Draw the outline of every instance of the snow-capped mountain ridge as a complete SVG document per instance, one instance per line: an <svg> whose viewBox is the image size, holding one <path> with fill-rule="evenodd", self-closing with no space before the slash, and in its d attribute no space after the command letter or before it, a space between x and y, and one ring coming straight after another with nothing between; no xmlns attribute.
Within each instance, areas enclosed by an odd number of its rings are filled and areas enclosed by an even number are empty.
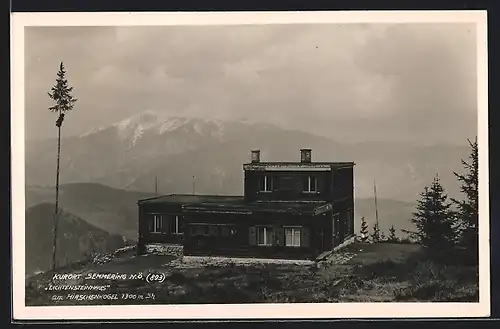
<svg viewBox="0 0 500 329"><path fill-rule="evenodd" d="M253 126L268 127L272 125L252 121L245 119L231 121L219 119L205 119L196 117L182 116L171 116L152 111L146 111L121 120L110 125L97 128L88 131L80 135L81 138L104 131L115 130L122 141L128 142L131 147L135 146L137 142L147 134L153 135L154 134L160 135L167 134L182 130L186 132L195 133L200 136L214 138L222 141L227 131L236 130L243 128L248 128Z"/></svg>

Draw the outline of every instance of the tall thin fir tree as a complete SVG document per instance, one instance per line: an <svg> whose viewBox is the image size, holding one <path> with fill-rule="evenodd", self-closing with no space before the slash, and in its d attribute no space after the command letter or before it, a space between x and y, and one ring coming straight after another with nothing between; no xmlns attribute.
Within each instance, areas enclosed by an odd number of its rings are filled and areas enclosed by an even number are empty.
<svg viewBox="0 0 500 329"><path fill-rule="evenodd" d="M361 218L360 231L360 241L364 243L367 242L367 241L369 237L368 229L368 225L364 217Z"/></svg>
<svg viewBox="0 0 500 329"><path fill-rule="evenodd" d="M66 71L63 62L60 62L59 70L57 74L56 83L48 94L55 104L49 108L49 111L59 114L55 124L58 130L57 149L56 187L55 206L53 236L52 270L55 271L57 267L57 238L59 203L59 187L60 165L61 143L61 130L64 118L67 112L72 110L77 99L72 96L73 87L70 87L66 78Z"/></svg>
<svg viewBox="0 0 500 329"><path fill-rule="evenodd" d="M457 235L454 212L451 209L451 202L449 202L448 197L441 183L438 175L436 175L431 185L425 187L423 192L420 194L421 199L417 201L416 210L413 214L412 221L416 228L416 231L412 231L402 230L416 240L423 246L434 251L443 251L454 245Z"/></svg>
<svg viewBox="0 0 500 329"><path fill-rule="evenodd" d="M468 140L471 150L469 157L469 162L461 160L465 172L462 174L455 172L453 173L461 184L461 191L464 196L464 200L451 199L458 209L457 213L460 229L460 238L458 242L468 250L477 254L479 246L478 233L478 222L479 218L478 213L478 187L479 183L478 168L478 150L477 137L474 142Z"/></svg>

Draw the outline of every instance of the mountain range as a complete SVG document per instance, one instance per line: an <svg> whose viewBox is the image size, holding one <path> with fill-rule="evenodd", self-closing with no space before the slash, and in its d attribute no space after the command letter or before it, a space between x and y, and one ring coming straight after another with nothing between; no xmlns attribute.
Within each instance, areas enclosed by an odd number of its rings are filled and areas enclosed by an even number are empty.
<svg viewBox="0 0 500 329"><path fill-rule="evenodd" d="M425 185L430 183L438 173L445 187L455 196L459 190L453 171L462 170L460 160L468 156L469 151L466 139L463 147L451 145L419 146L400 142L384 142L342 143L315 134L314 127L304 127L303 131L285 129L271 124L245 121L227 121L180 117L164 117L154 112L148 111L104 127L94 129L82 135L62 138L62 144L60 181L66 183L89 182L99 183L120 189L153 192L157 176L159 193L192 193L194 187L196 193L213 194L240 194L243 190L243 177L242 164L249 161L250 149L260 149L262 161L298 161L300 157L299 148L312 148L313 161L355 161L355 193L358 198L371 198L376 180L378 197L405 201L414 202ZM56 139L30 141L26 143L26 185L54 186L56 150Z"/></svg>

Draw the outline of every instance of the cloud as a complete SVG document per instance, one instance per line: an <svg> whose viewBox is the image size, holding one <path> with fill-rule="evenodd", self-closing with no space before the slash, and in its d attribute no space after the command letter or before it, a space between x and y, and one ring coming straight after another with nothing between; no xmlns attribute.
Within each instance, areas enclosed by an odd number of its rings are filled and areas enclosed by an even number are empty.
<svg viewBox="0 0 500 329"><path fill-rule="evenodd" d="M299 25L292 24L251 26L89 27L26 28L26 90L27 136L33 138L53 134L53 119L45 109L50 105L45 93L53 84L59 60L64 61L68 71L68 78L79 101L67 124L69 130L75 133L113 122L140 111L152 109L176 115L185 114L229 119L243 117L279 123L293 128L308 127L315 132L328 135L337 139L444 140L452 141L474 132L475 127L470 120L475 118L475 43L473 26L437 24L345 24Z"/></svg>
<svg viewBox="0 0 500 329"><path fill-rule="evenodd" d="M475 29L473 25L461 24L422 24L417 27L411 25L390 27L380 37L368 39L365 48L372 50L357 52L356 61L368 74L378 74L390 81L392 93L383 104L389 114L382 118L396 121L409 134L421 135L425 134L434 139L439 139L440 135L449 136L457 134L452 131L461 131L463 135L475 134L476 125L477 93Z"/></svg>

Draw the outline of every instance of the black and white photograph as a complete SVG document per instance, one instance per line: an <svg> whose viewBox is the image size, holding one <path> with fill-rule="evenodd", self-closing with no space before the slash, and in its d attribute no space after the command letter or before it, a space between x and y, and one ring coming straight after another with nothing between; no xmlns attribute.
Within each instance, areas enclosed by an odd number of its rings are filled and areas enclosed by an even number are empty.
<svg viewBox="0 0 500 329"><path fill-rule="evenodd" d="M165 306L165 318L241 317L268 318L291 317L450 316L461 317L489 315L489 251L486 14L480 11L444 12L409 12L183 13L73 13L13 14L12 199L14 314L28 318L114 317L123 318L160 317L154 307Z"/></svg>

